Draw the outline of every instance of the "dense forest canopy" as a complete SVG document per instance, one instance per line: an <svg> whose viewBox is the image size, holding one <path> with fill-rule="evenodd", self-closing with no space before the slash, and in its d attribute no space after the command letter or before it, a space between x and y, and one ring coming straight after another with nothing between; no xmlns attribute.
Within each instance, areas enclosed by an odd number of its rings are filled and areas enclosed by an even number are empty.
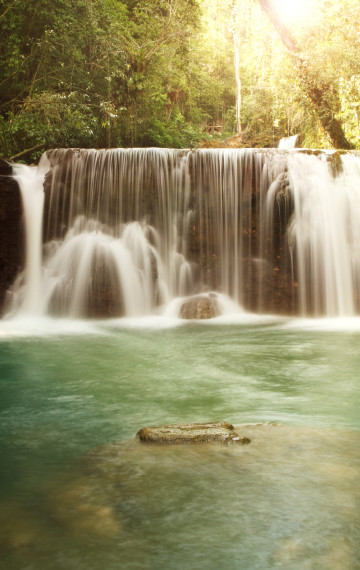
<svg viewBox="0 0 360 570"><path fill-rule="evenodd" d="M14 157L25 149L37 147L26 159L35 160L43 147L102 147L135 146L190 147L225 139L238 133L239 146L276 146L280 137L300 133L305 147L360 148L359 128L360 112L360 2L356 0L223 0L34 0L2 0L0 7L1 38L0 43L0 152L3 157Z"/></svg>

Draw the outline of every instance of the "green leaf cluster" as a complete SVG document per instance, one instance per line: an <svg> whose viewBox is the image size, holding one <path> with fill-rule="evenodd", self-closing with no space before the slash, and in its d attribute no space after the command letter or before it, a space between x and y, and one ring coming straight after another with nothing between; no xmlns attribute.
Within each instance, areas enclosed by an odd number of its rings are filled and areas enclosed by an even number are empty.
<svg viewBox="0 0 360 570"><path fill-rule="evenodd" d="M143 146L193 147L203 139L225 138L235 133L235 91L234 46L230 22L235 0L55 0L2 0L0 12L0 153L7 158L41 143L46 147L96 147ZM325 130L332 118L342 127L350 144L359 149L360 39L356 23L360 20L359 0L317 0L311 19L302 25L293 24L289 30L301 49L297 55L289 53L261 8L259 0L236 0L236 31L239 41L240 71L242 91L241 112L242 129L249 144L275 144L282 136L301 133L307 146L329 146L329 133ZM36 153L29 157L36 160Z"/></svg>

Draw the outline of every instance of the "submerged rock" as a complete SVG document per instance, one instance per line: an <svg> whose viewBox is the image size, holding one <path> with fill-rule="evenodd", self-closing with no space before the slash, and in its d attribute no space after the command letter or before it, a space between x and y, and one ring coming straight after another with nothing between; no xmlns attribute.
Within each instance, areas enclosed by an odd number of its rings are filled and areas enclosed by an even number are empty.
<svg viewBox="0 0 360 570"><path fill-rule="evenodd" d="M173 425L146 427L141 429L137 434L140 441L145 443L168 444L195 444L211 442L229 443L246 444L250 443L250 439L240 436L235 430L233 425L223 421L218 422L185 424L171 424Z"/></svg>
<svg viewBox="0 0 360 570"><path fill-rule="evenodd" d="M198 295L190 298L183 302L180 308L179 313L179 317L183 319L210 319L220 315L221 313L216 293L212 293L208 295Z"/></svg>
<svg viewBox="0 0 360 570"><path fill-rule="evenodd" d="M0 505L0 545L2 552L9 549L17 550L31 545L39 541L45 530L41 521L36 517L36 513L32 512L31 509L25 507L20 501L12 500L13 501L3 500Z"/></svg>
<svg viewBox="0 0 360 570"><path fill-rule="evenodd" d="M115 538L121 533L122 529L121 521L111 501L106 489L102 491L97 487L95 482L84 477L73 480L69 483L54 490L49 497L48 505L52 518L64 528L66 528L74 535L82 534L103 537L110 537Z"/></svg>

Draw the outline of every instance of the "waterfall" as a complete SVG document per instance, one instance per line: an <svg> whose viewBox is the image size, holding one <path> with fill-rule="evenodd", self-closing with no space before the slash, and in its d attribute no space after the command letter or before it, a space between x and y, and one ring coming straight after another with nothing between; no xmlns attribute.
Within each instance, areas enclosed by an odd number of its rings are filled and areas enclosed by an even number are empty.
<svg viewBox="0 0 360 570"><path fill-rule="evenodd" d="M21 193L24 211L26 260L24 274L24 285L21 289L22 297L22 308L24 312L32 314L38 314L41 310L42 270L42 229L44 194L43 185L44 181L44 177L49 165L48 160L44 154L38 166L39 167L20 165L14 166L14 177L18 182Z"/></svg>
<svg viewBox="0 0 360 570"><path fill-rule="evenodd" d="M297 261L301 314L308 314L336 316L354 315L358 287L360 283L360 185L360 165L359 158L350 155L342 157L341 170L334 175L324 154L321 161L315 156L296 154L289 157L289 174L294 204L294 217L289 230Z"/></svg>
<svg viewBox="0 0 360 570"><path fill-rule="evenodd" d="M353 315L359 313L360 259L360 158L355 152L342 155L316 151L299 152L270 149L231 149L207 150L134 149L88 150L59 149L46 152L38 169L16 174L22 189L26 226L26 258L25 277L20 275L13 287L14 297L13 309L60 316L83 317L139 316L163 311L174 299L202 295L202 303L215 303L219 294L227 296L238 306L254 312L331 316Z"/></svg>
<svg viewBox="0 0 360 570"><path fill-rule="evenodd" d="M299 136L298 134L295 135L281 138L279 142L278 147L280 149L285 149L287 150L296 148Z"/></svg>

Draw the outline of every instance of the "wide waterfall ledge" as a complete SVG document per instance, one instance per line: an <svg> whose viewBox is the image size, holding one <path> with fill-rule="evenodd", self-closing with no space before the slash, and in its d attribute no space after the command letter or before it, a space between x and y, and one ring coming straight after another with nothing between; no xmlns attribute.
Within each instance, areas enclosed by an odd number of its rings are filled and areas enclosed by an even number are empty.
<svg viewBox="0 0 360 570"><path fill-rule="evenodd" d="M360 313L360 155L356 152L336 152L293 149L222 149L180 150L151 148L97 150L61 149L46 151L37 167L14 166L11 174L0 176L0 192L3 199L1 232L3 277L0 282L0 301L3 315L27 314L77 318L111 318L169 314L185 319L208 319L239 311L308 317L351 317Z"/></svg>

